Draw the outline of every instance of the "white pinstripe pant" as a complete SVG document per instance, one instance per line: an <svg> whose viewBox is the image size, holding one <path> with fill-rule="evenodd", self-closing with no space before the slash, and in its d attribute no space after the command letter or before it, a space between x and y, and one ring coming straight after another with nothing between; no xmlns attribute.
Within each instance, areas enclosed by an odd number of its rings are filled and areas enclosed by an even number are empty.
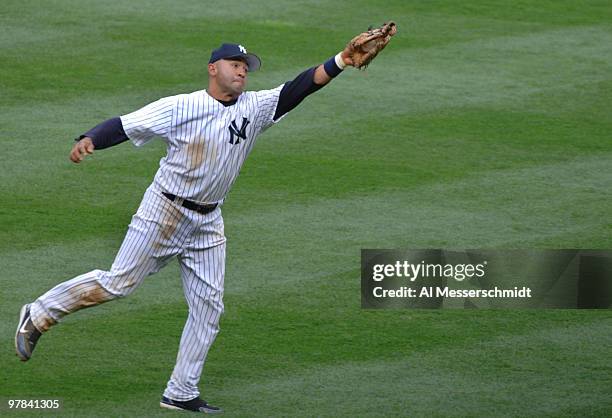
<svg viewBox="0 0 612 418"><path fill-rule="evenodd" d="M137 213L133 217L122 245L109 271L94 270L57 285L35 301L31 307L32 320L38 329L44 332L66 315L83 308L100 304L132 293L146 277L158 271L170 261L172 257L177 256L182 276L184 293L189 309L189 315L182 334L176 365L163 396L176 400L189 400L199 395L198 385L206 356L219 330L219 320L223 310L223 295L225 264L225 239L223 222L220 207L205 215L182 207L168 200L152 185L146 192Z"/></svg>

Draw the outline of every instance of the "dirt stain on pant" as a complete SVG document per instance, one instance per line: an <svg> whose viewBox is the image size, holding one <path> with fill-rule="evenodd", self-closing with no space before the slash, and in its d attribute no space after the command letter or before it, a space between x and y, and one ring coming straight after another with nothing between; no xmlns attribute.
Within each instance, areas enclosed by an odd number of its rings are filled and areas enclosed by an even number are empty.
<svg viewBox="0 0 612 418"><path fill-rule="evenodd" d="M116 296L110 293L99 284L97 280L92 280L72 287L67 290L65 309L67 314L81 309L100 304L116 298Z"/></svg>
<svg viewBox="0 0 612 418"><path fill-rule="evenodd" d="M176 205L177 204L169 201L165 202L162 211L164 212L160 214L159 225L159 229L158 239L153 243L154 249L157 249L171 245L173 241L177 240L176 232L180 223L183 218L181 211Z"/></svg>

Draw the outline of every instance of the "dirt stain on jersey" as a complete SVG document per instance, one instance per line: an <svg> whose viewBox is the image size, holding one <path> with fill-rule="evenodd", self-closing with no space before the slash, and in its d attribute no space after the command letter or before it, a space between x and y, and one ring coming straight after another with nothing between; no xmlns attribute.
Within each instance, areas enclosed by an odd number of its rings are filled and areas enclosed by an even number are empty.
<svg viewBox="0 0 612 418"><path fill-rule="evenodd" d="M189 170L197 170L201 165L204 160L207 149L206 142L204 137L200 136L195 139L194 141L189 143L186 150L189 160Z"/></svg>
<svg viewBox="0 0 612 418"><path fill-rule="evenodd" d="M186 150L188 160L186 184L186 187L190 187L194 183L200 180L199 176L201 172L197 173L201 168L203 164L212 165L216 164L216 161L218 153L218 144L214 141L209 141L203 136L199 136L187 145Z"/></svg>

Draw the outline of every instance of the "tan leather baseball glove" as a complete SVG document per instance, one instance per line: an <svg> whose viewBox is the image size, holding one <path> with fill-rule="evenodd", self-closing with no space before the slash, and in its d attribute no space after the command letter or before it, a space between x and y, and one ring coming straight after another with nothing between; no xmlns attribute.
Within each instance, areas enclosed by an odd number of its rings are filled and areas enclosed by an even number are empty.
<svg viewBox="0 0 612 418"><path fill-rule="evenodd" d="M352 62L351 65L359 69L364 69L376 57L378 53L384 49L389 42L392 36L396 34L397 30L397 26L394 21L390 21L377 28L371 28L355 37L348 43L343 52L343 56L348 56Z"/></svg>

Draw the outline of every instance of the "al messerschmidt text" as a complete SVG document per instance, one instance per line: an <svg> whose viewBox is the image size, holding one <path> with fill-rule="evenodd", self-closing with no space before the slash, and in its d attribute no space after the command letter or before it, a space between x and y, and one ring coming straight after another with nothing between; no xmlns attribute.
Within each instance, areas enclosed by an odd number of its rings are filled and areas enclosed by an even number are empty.
<svg viewBox="0 0 612 418"><path fill-rule="evenodd" d="M501 289L497 287L490 289L450 289L447 287L421 287L417 293L417 289L405 286L395 289L384 289L381 287L373 287L373 297L382 298L390 297L395 298L436 297L455 298L477 298L482 297L487 298L531 298L531 289L527 287L508 289Z"/></svg>

